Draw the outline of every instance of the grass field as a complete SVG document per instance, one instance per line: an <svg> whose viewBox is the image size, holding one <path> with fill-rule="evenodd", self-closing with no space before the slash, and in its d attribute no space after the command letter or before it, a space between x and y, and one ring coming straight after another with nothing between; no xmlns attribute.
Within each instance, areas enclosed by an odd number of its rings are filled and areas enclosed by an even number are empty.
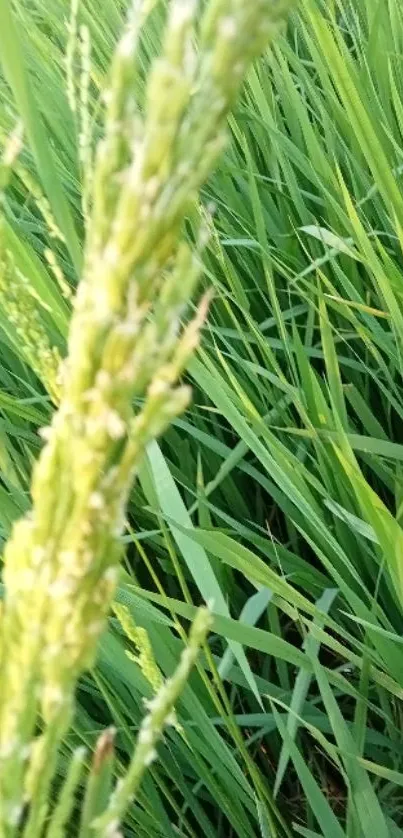
<svg viewBox="0 0 403 838"><path fill-rule="evenodd" d="M129 505L126 558L118 598L148 633L157 664L164 676L173 670L181 645L180 637L201 601L213 601L214 624L208 644L176 710L182 727L170 729L129 814L124 835L145 837L272 838L398 838L403 835L403 420L403 9L399 0L301 0L283 36L253 69L230 125L230 142L188 223L189 238L194 239L202 215L210 233L204 254L203 286L215 289L199 352L187 372L194 391L191 407L158 442L152 443ZM0 0L0 53L5 77L0 86L0 135L4 144L20 114L27 138L6 195L4 234L20 273L28 277L35 295L0 282L0 527L4 541L14 520L29 508L30 471L42 444L37 429L47 424L54 407L45 384L46 362L40 352L42 329L63 356L74 290L80 271L92 149L100 131L101 94L111 53L121 28L127 0L82 0L75 33L67 0L24 0L15 6L15 26L10 27L8 2ZM115 614L100 645L97 666L80 684L76 716L59 765L79 742L92 747L100 730L112 724L117 728L117 775L129 757L151 688L138 664L124 653L132 647ZM144 73L158 46L165 3L157 3L145 30L137 95L141 104Z"/></svg>

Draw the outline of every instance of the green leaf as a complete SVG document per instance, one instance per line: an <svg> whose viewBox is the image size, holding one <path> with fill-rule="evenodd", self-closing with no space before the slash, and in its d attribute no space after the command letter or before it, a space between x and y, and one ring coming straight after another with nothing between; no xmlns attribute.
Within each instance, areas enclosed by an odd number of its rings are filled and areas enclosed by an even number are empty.
<svg viewBox="0 0 403 838"><path fill-rule="evenodd" d="M41 178L57 222L67 241L76 270L79 272L81 265L81 251L70 210L64 195L53 153L44 128L41 115L38 110L26 67L23 49L11 6L10 0L0 0L0 50L1 60L7 80L13 92L31 147L38 169Z"/></svg>
<svg viewBox="0 0 403 838"><path fill-rule="evenodd" d="M147 449L147 459L156 493L162 511L168 518L173 537L203 598L206 603L214 604L214 609L219 613L229 616L229 610L219 585L205 551L174 524L192 531L192 522L157 442L152 442ZM230 646L258 702L262 706L261 698L254 678L241 644L231 641Z"/></svg>

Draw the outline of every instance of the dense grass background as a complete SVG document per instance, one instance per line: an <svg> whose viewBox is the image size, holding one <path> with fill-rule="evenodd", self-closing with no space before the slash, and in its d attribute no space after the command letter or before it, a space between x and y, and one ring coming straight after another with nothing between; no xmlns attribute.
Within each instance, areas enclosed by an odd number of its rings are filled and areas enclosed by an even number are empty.
<svg viewBox="0 0 403 838"><path fill-rule="evenodd" d="M202 199L211 238L205 252L205 284L214 286L215 296L201 349L188 372L195 391L192 407L159 444L153 444L130 502L126 563L119 596L149 633L160 669L169 674L178 658L183 628L202 599L213 599L215 620L210 642L177 710L184 730L169 732L127 822L127 836L208 836L338 838L403 837L403 659L402 636L403 578L403 189L403 12L399 0L302 0L281 42L254 68L230 127L231 143ZM6 197L6 237L20 270L30 279L41 318L53 343L64 353L70 306L66 285L73 291L80 272L84 230L82 202L89 167L80 165L78 149L83 120L68 109L65 73L69 10L67 0L25 0L15 5L15 26L11 27L7 1L0 0L0 49L5 79L0 88L0 133L4 141L20 112L28 139ZM41 444L37 432L53 410L22 337L0 305L0 528L5 539L13 520L29 507L30 470ZM112 722L117 728L117 773L131 752L149 685L124 650L130 646L113 617L94 671L81 684L74 728L66 744L66 752L81 740L92 747L99 731ZM92 55L90 93L91 130L95 141L100 129L103 91L109 56L121 28L126 0L82 0L79 18L91 31ZM159 3L150 19L142 45L144 70L157 49L165 4ZM58 283L43 253L51 247L67 284ZM79 48L74 59L78 96L84 90ZM49 215L58 221L65 243L49 235ZM190 237L200 224L197 212L189 222Z"/></svg>

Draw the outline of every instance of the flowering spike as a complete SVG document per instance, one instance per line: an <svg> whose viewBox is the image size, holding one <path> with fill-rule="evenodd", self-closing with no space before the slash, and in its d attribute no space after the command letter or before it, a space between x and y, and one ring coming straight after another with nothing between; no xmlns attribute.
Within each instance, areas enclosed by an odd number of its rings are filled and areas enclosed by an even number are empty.
<svg viewBox="0 0 403 838"><path fill-rule="evenodd" d="M92 665L116 588L127 499L145 447L187 406L191 393L177 382L196 346L207 303L203 300L195 320L183 329L182 320L199 275L199 266L185 243L184 221L225 142L225 119L251 60L265 46L288 2L279 0L209 0L200 16L194 0L172 0L161 57L152 63L146 84L144 113L140 116L133 94L138 45L145 16L153 4L134 2L125 35L116 50L106 100L105 132L96 155L84 271L75 299L66 359L61 378L60 402L32 477L32 512L16 525L5 550L4 580L6 593L2 623L2 644L0 714L0 836L13 836L27 796L31 803L26 835L42 834L48 792L55 767L58 746L69 722L75 686L81 672ZM120 817L146 766L155 758L155 743L187 678L210 621L203 610L193 629L177 673L160 690L141 729L137 750L122 789L117 790L99 830L102 836L118 833ZM76 109L73 69L76 47L78 0L73 0L67 65L71 107ZM11 280L10 260L1 253L6 284ZM40 720L43 731L27 759ZM54 357L46 362L54 373ZM134 399L143 405L133 412Z"/></svg>

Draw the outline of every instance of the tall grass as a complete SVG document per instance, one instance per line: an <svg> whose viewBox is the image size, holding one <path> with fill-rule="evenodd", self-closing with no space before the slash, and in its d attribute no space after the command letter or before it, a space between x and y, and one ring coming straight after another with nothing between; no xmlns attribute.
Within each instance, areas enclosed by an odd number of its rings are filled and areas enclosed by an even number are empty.
<svg viewBox="0 0 403 838"><path fill-rule="evenodd" d="M205 284L216 291L200 350L189 369L195 397L186 415L175 422L160 444L152 443L129 503L126 570L116 597L147 632L160 673L171 671L181 643L177 636L202 600L214 600L214 625L209 647L184 693L180 708L181 731L172 727L129 815L126 833L142 836L294 836L334 838L396 838L403 834L402 787L402 510L403 492L402 383L403 193L402 188L403 84L402 80L403 12L398 0L375 4L370 0L303 0L284 37L251 71L245 94L231 122L231 144L188 221L189 239L195 239L202 215L211 232L204 256ZM21 157L7 205L6 235L17 260L36 288L44 328L63 354L70 309L67 288L74 289L81 259L86 172L76 151L84 120L79 105L83 79L81 48L75 49L72 66L78 105L73 115L66 96L67 3L19 3L17 21L36 107L20 93L19 107L27 125L45 125ZM31 467L41 445L35 430L47 422L53 408L12 324L1 310L0 424L1 444L0 526L6 539L13 520L27 509ZM151 687L141 667L125 653L136 650L113 616L93 670L81 680L77 712L65 745L64 758L81 742L92 747L100 730L113 723L117 730L118 773L126 765ZM88 26L91 40L90 115L94 140L99 132L99 97L126 3L82 1L77 26ZM159 46L164 4L156 4L144 33L136 94L142 103L144 72ZM1 97L0 125L7 136L15 122L13 98L4 84ZM44 192L65 241L51 236L33 184ZM50 247L64 276L57 281L43 253ZM2 54L7 55L7 32L0 26ZM18 69L16 53L8 57ZM54 163L47 169L50 147Z"/></svg>

